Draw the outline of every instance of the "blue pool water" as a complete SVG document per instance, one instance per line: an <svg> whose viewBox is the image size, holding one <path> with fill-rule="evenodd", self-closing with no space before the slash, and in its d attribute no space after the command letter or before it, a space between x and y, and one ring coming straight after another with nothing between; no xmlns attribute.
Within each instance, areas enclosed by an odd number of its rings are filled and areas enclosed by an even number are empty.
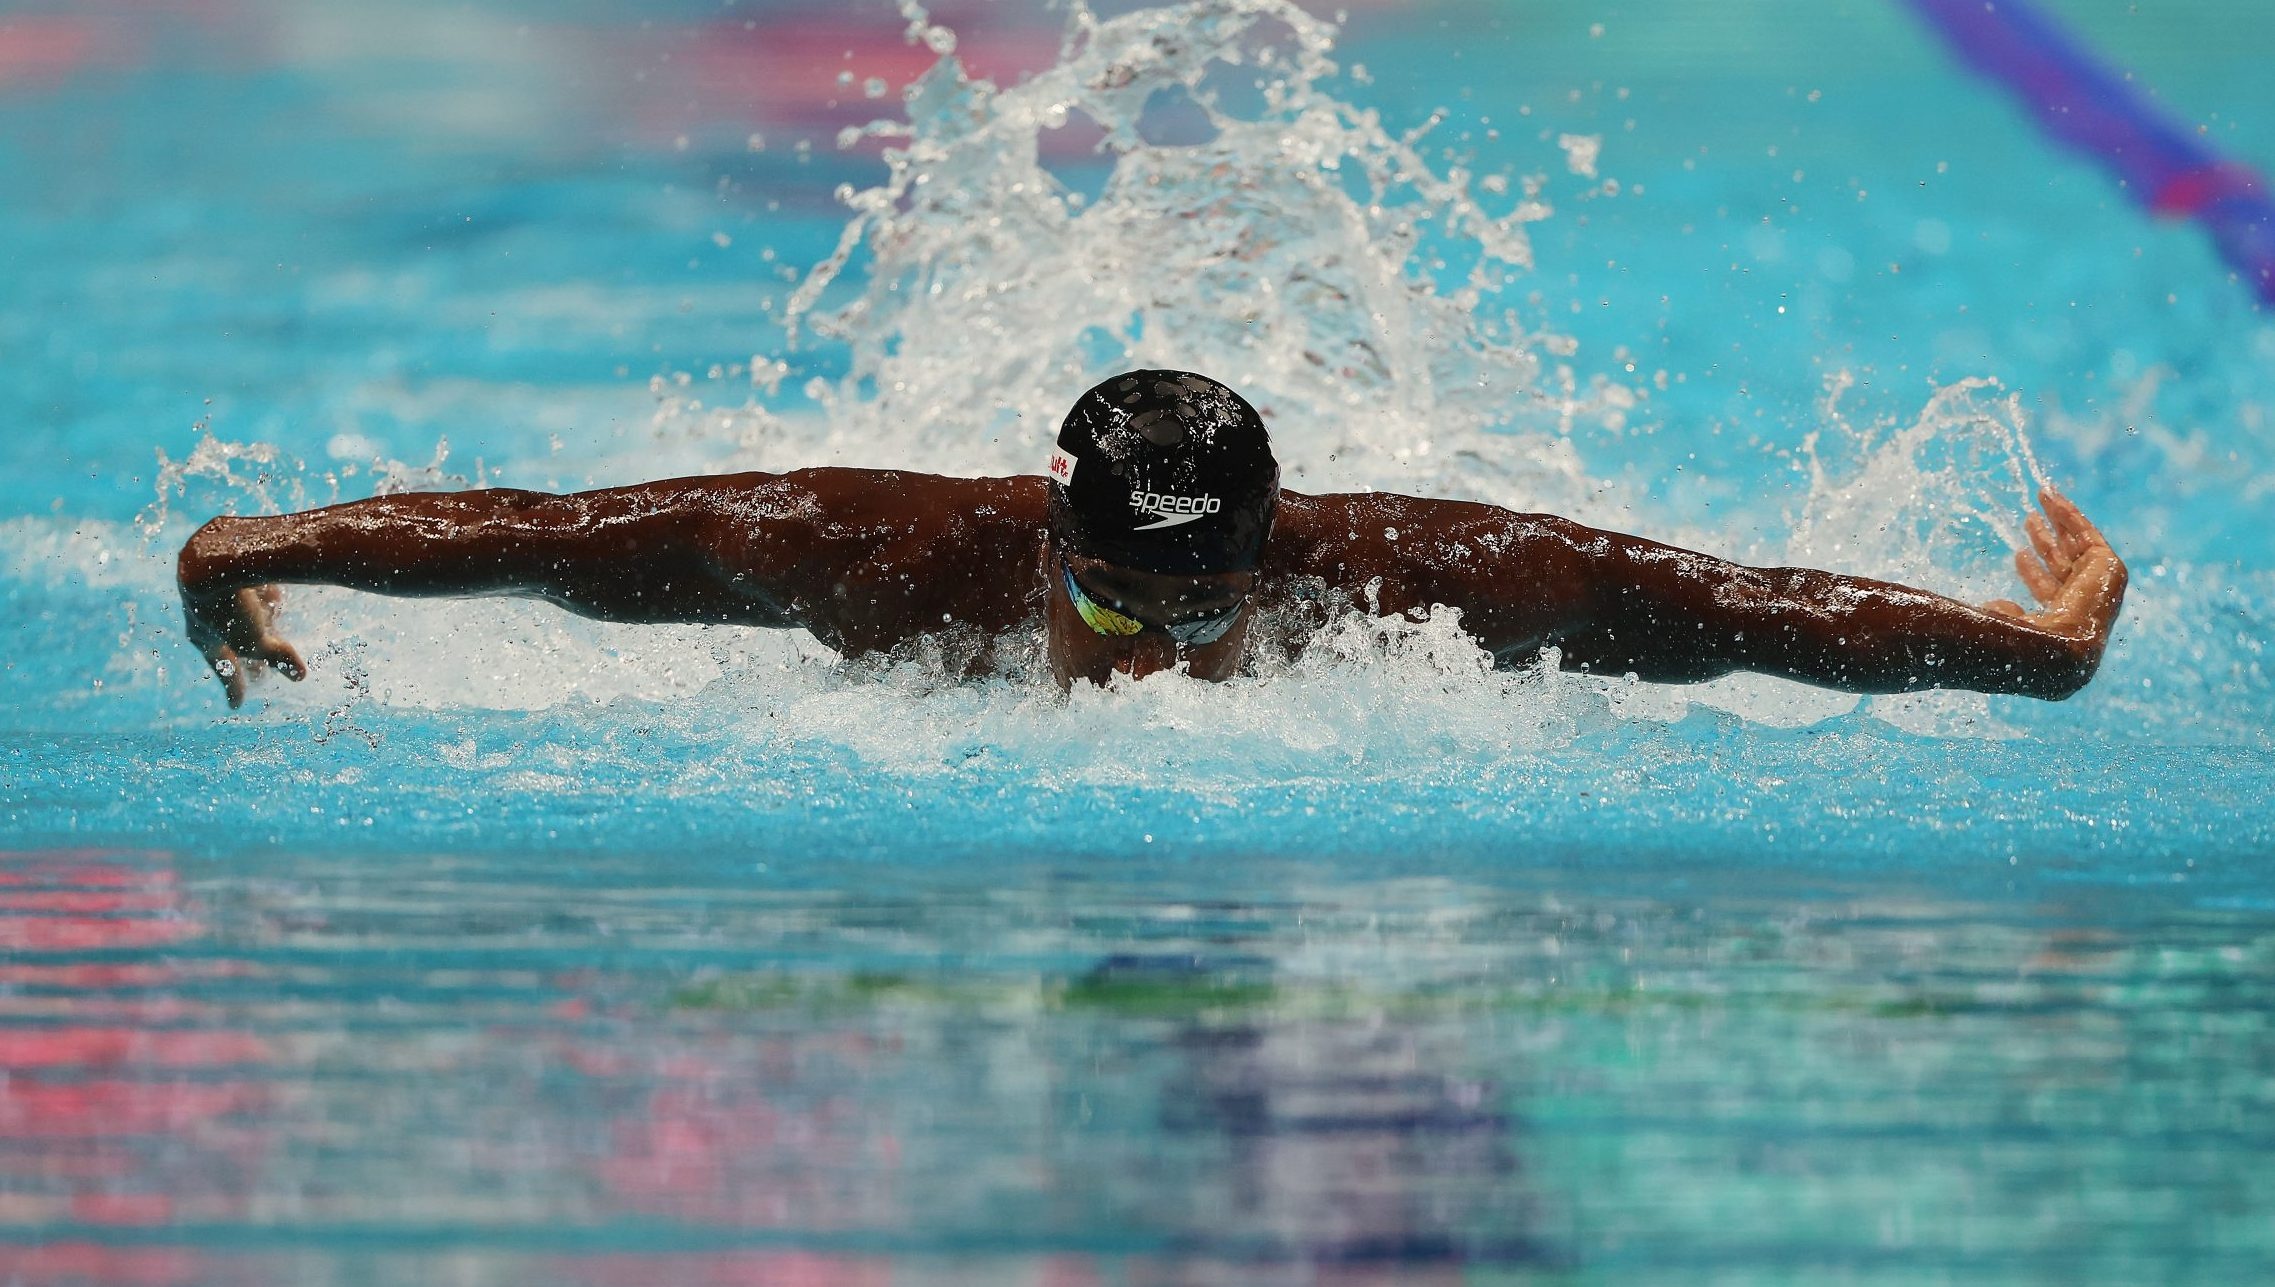
<svg viewBox="0 0 2275 1287"><path fill-rule="evenodd" d="M14 1L0 25L0 1229L0 1281L35 1283L2243 1282L2275 1272L2275 683L2265 642L2275 613L2275 326L2189 227L2148 221L2092 167L2053 152L1889 3L1353 5L1342 30L1269 4L1099 10L1097 32L1061 56L1062 11L976 3L933 12L990 89L960 81L890 5L209 3L169 7ZM2034 477L2062 484L2133 565L2133 593L2100 679L2073 701L1845 697L1749 679L1679 690L1486 667L1451 624L1348 626L1296 664L1220 687L1168 677L1066 700L1029 681L943 686L920 658L851 667L809 641L743 631L599 626L535 606L293 593L284 622L316 670L229 713L179 633L171 553L202 518L473 481L567 488L687 471L839 462L1026 473L1068 392L1138 361L1209 369L1268 405L1292 486L1415 490L1552 510L1757 561L1823 564L1982 599L2016 592L2003 562ZM2241 158L2275 168L2274 13L2241 4L2061 0L2057 10Z"/></svg>

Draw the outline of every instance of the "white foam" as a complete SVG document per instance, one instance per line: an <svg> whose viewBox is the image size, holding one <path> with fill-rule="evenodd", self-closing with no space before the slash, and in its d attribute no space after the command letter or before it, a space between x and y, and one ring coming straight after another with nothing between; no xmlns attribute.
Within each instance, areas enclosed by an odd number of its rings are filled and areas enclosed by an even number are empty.
<svg viewBox="0 0 2275 1287"><path fill-rule="evenodd" d="M910 91L906 117L861 132L891 141L884 184L843 194L851 213L838 249L795 293L792 319L850 350L845 378L807 386L810 410L775 395L779 357L754 357L751 376L658 381L649 435L503 465L513 480L621 481L683 462L770 468L853 462L973 474L1033 472L1068 399L1099 377L1132 366L1196 367L1240 387L1267 414L1291 487L1405 490L1557 512L1625 531L1647 526L1614 483L1620 430L1647 409L1648 392L1576 374L1572 341L1523 316L1532 224L1554 214L1537 182L1507 201L1339 95L1331 26L1280 0L1198 0L1102 20L1076 4L1059 63L1008 89L968 77L949 55ZM1952 693L1869 700L1748 675L1681 689L1491 666L1453 622L1341 622L1295 665L1220 686L1169 676L1059 697L1038 670L982 684L945 685L922 659L848 665L799 632L594 624L536 604L386 600L318 588L292 591L281 621L316 663L307 684L260 686L275 713L352 725L358 708L539 710L577 701L742 710L749 739L838 745L865 761L912 771L1010 755L1040 773L1084 780L1234 757L1288 775L1361 764L1481 764L1556 749L1599 723L1676 724L1703 708L1771 727L1801 726L1862 711L1904 730L1942 736L2006 736L1984 698ZM1905 425L1850 424L1836 378L1796 469L1800 503L1787 524L1758 506L1722 530L1649 530L1647 534L1753 561L1806 564L1898 579L1976 600L2017 593L2004 559L2038 476L2019 399L1982 380L1943 388ZM179 654L167 558L195 515L291 509L355 488L452 487L475 479L440 452L423 467L381 461L376 476L315 475L266 446L205 439L186 461L167 463L140 543L126 529L38 518L8 522L9 577L65 579L132 597L138 654ZM1097 125L1109 173L1093 197L1048 165L1050 132L1080 116ZM1199 105L1213 136L1183 147L1147 144L1140 126L1149 99L1174 90ZM955 41L909 4L912 39L949 52ZM1227 75L1256 81L1255 107L1236 113L1219 89ZM2129 630L2183 631L2147 612Z"/></svg>
<svg viewBox="0 0 2275 1287"><path fill-rule="evenodd" d="M90 519L18 517L0 520L0 577L19 583L52 587L79 586L96 589L129 588L148 591L171 585L171 564L142 543L129 525Z"/></svg>

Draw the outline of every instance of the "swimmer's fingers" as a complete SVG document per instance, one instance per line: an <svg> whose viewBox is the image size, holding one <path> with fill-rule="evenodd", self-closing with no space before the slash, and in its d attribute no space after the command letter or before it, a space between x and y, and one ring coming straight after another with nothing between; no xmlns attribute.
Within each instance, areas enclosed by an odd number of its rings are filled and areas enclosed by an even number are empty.
<svg viewBox="0 0 2275 1287"><path fill-rule="evenodd" d="M256 659L273 666L295 682L305 678L307 667L299 651L274 628L274 612L283 602L282 588L274 584L264 584L240 593L241 603L248 594L254 598L245 615L255 631L251 652Z"/></svg>
<svg viewBox="0 0 2275 1287"><path fill-rule="evenodd" d="M1997 615L2023 621L2029 615L2022 606L2014 601L2005 599L2000 599L1981 604L1983 609Z"/></svg>
<svg viewBox="0 0 2275 1287"><path fill-rule="evenodd" d="M247 680L247 669L233 649L225 644L207 652L206 659L210 668L224 688L227 701L231 709L241 708L245 696Z"/></svg>
<svg viewBox="0 0 2275 1287"><path fill-rule="evenodd" d="M226 618L227 602L206 601L185 591L184 605L187 634L200 653L208 670L222 685L229 705L233 710L242 704L245 688L244 669L235 650L227 640L226 634L233 623Z"/></svg>
<svg viewBox="0 0 2275 1287"><path fill-rule="evenodd" d="M2120 612L2128 580L2128 571L2120 558L2105 543L2088 548L2076 562L2074 571L2065 584L2061 601L2052 607L2069 621L2090 629L2093 634L2105 637Z"/></svg>
<svg viewBox="0 0 2275 1287"><path fill-rule="evenodd" d="M305 678L307 666L299 650L274 629L273 611L282 600L281 591L272 585L239 588L224 599L193 601L186 604L189 632L212 672L222 684L232 709L242 706L251 676L270 665L295 681Z"/></svg>
<svg viewBox="0 0 2275 1287"><path fill-rule="evenodd" d="M307 666L299 651L275 629L273 613L283 600L281 588L271 583L237 591L237 624L241 629L231 641L238 655L258 668L261 664L271 665L295 682L305 678Z"/></svg>
<svg viewBox="0 0 2275 1287"><path fill-rule="evenodd" d="M2033 596L2041 603L2051 603L2060 592L2063 582L2030 550L2018 550L2013 560L2018 574Z"/></svg>
<svg viewBox="0 0 2275 1287"><path fill-rule="evenodd" d="M2032 547L2046 568L2058 579L2067 577L2072 556L2064 551L2061 537L2046 518L2039 515L2030 515L2026 522L2026 528Z"/></svg>
<svg viewBox="0 0 2275 1287"><path fill-rule="evenodd" d="M289 679L296 682L306 678L307 668L305 662L295 646L275 634L271 633L265 636L255 653L256 663L272 666Z"/></svg>
<svg viewBox="0 0 2275 1287"><path fill-rule="evenodd" d="M2093 548L2107 548L2108 542L2104 536L2073 502L2057 491L2049 487L2041 490L2039 502L2060 536L2063 550L2073 560Z"/></svg>

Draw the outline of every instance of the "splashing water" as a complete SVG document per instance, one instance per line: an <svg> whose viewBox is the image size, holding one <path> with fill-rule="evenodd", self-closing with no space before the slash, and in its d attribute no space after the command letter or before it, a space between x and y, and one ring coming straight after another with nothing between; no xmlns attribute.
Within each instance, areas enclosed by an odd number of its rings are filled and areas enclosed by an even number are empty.
<svg viewBox="0 0 2275 1287"><path fill-rule="evenodd" d="M911 45L823 69L857 103L927 67L892 120L852 130L848 208L801 212L799 125L725 111L718 145L616 147L516 136L448 165L457 129L383 136L384 106L483 116L409 48L487 15L468 56L574 48L592 13L332 3L255 8L260 44L360 48L288 70L84 72L92 93L0 93L5 158L73 179L0 204L0 234L46 234L32 210L124 170L133 196L8 260L0 404L31 484L0 474L0 608L10 700L0 797L6 864L11 1211L23 1276L258 1282L713 1282L791 1278L1525 1278L1961 1276L2266 1279L2267 1143L2238 1114L2268 1100L2275 710L2264 486L2275 328L2140 290L2178 260L2083 205L2016 231L1993 198L2052 191L1930 67L1864 106L1863 10L1691 20L1670 0L1647 51L1557 9L1456 11L1456 26L1372 45L1266 0L1071 16L1058 55L1016 85L975 80L997 27L952 32L905 6ZM199 518L486 480L563 490L705 468L861 464L1027 474L1075 391L1128 363L1198 366L1255 393L1296 489L1397 489L1541 508L1758 563L1827 565L1981 599L2019 593L2006 557L2036 483L2070 484L2135 565L2133 598L2101 680L2062 705L1946 694L1864 700L1752 677L1682 688L1491 666L1457 621L1348 618L1226 685L1167 675L1059 696L1029 641L1019 676L949 683L958 636L851 663L797 632L606 625L515 600L409 600L291 588L283 626L315 667L230 715L182 636L172 554ZM743 35L748 5L706 12L629 60L630 22L605 28L606 68L675 106L797 31ZM1796 60L1696 42L1728 31L1818 40L1835 91L1780 98ZM1719 89L1613 99L1639 54ZM1955 137L1951 189L1887 158L1895 140ZM170 438L152 479L152 425L208 395L222 437ZM1925 217L1942 247L1869 271ZM1598 105L1520 108L1598 74ZM227 138L164 149L178 120L231 125ZM1841 255L1821 272L1788 195ZM547 64L567 103L603 81ZM1534 17L1573 28L1544 58Z"/></svg>
<svg viewBox="0 0 2275 1287"><path fill-rule="evenodd" d="M907 117L846 131L842 144L886 139L884 184L838 194L855 214L789 302L789 319L850 349L848 374L806 389L824 413L802 425L759 409L742 434L746 464L775 468L826 457L960 473L1028 473L1071 393L1114 371L1147 365L1204 370L1241 388L1268 418L1290 485L1306 490L1383 489L1473 499L1630 528L1636 519L1617 488L1585 467L1590 449L1609 453L1650 390L1575 374L1573 340L1525 320L1513 301L1534 266L1526 226L1553 216L1538 175L1496 214L1468 170L1423 156L1424 128L1402 135L1335 94L1334 28L1282 0L1203 0L1101 20L1076 5L1057 64L1008 90L970 76L948 55L907 92ZM1827 409L1833 431L1858 442L1863 464L1835 476L1811 453L1808 500L1793 538L1744 552L1941 585L1983 597L2010 592L1983 553L2018 541L2017 497L1995 480L2035 475L2017 403L1985 408L1985 381L1941 391L1911 427L1876 445ZM1271 678L1297 708L1366 724L1343 696L1399 676L1430 691L1433 728L1464 728L1464 710L1540 707L1539 727L1574 728L1571 701L1598 707L1604 684L1570 676L1494 676L1456 635L1429 649L1370 649L1368 679L1352 674L1346 651ZM1623 713L1675 720L1695 702L1783 725L1853 710L1857 700L1749 676L1683 691L1611 698ZM1879 701L1872 708L1907 727L1997 729L1977 695L1940 694ZM1053 134L1087 121L1110 168L1094 196L1049 165ZM1164 100L1195 104L1207 138L1178 146L1147 142L1147 111ZM1597 179L1600 139L1560 138L1572 173ZM909 36L947 55L956 39L908 2ZM849 300L822 303L854 267L864 270Z"/></svg>
<svg viewBox="0 0 2275 1287"><path fill-rule="evenodd" d="M814 269L789 304L791 320L850 346L851 372L824 399L833 445L889 446L910 465L960 472L1028 472L1072 394L1111 371L1147 365L1204 370L1239 387L1269 418L1291 483L1300 488L1390 487L1574 509L1592 492L1569 441L1576 424L1618 425L1638 395L1549 364L1571 341L1527 328L1501 298L1533 263L1524 228L1552 211L1529 197L1489 214L1465 169L1432 169L1415 134L1392 135L1374 114L1333 97L1332 27L1281 0L1208 0L1101 20L1077 6L1057 65L1008 90L968 76L950 56L909 89L907 120L879 122L846 137L889 139L883 185L841 195L854 211L834 255ZM1054 134L1086 122L1111 170L1093 197L1046 165ZM1196 106L1207 139L1173 147L1144 141L1148 106L1173 99ZM855 298L822 312L823 295L858 258L867 269ZM954 44L911 3L911 32L940 49Z"/></svg>
<svg viewBox="0 0 2275 1287"><path fill-rule="evenodd" d="M1301 490L1389 489L1545 510L1761 562L1803 563L1908 581L1976 600L2016 593L2005 559L2041 470L2030 451L2021 400L1980 379L1942 388L1906 426L1857 426L1844 417L1839 376L1791 468L1800 499L1782 518L1749 506L1750 531L1656 522L1618 480L1621 451L1652 390L1582 373L1573 340L1526 316L1534 255L1526 228L1554 216L1545 173L1509 184L1424 155L1425 126L1403 135L1341 96L1333 26L1282 0L1198 0L1104 19L1076 4L1056 64L1008 88L968 75L954 56L956 37L907 2L908 36L942 56L905 94L906 115L846 131L844 146L883 142L884 182L839 194L853 215L787 303L792 338L844 347L846 374L783 397L786 356L756 356L747 368L758 395L738 409L705 408L683 379L656 382L655 438L717 449L741 469L842 462L974 474L1031 472L1070 395L1112 371L1141 365L1202 369L1241 388L1268 417L1289 484ZM1746 675L1685 689L1655 689L1545 670L1496 674L1451 623L1347 623L1299 663L1223 688L1166 680L1058 700L1021 673L997 683L945 689L920 660L854 666L791 634L593 624L535 605L386 602L312 588L294 594L287 625L310 641L358 640L357 674L265 688L273 707L329 728L354 726L356 706L541 710L570 702L725 700L757 717L777 744L822 738L871 763L946 766L970 757L966 728L989 727L995 750L1081 772L1118 773L1086 740L1101 718L1141 730L1162 771L1195 754L1265 774L1327 759L1371 767L1552 749L1607 721L1675 724L1700 707L1768 726L1801 726L1863 709L1915 734L2011 734L1977 695L1931 694L1868 701ZM334 500L356 485L353 467L316 476L269 446L206 439L183 462L162 461L158 500L140 521L160 551L182 535L184 512L269 511ZM170 637L172 611L130 611L132 677L154 682ZM427 467L372 460L371 490L464 485L440 444ZM1563 168L1595 185L1608 158L1599 138L1561 137ZM1198 111L1185 142L1153 142L1152 114L1168 102ZM1175 751L1179 732L1203 726L1238 750ZM200 719L211 694L176 690L158 709ZM1063 136L1096 140L1094 161L1066 163ZM2238 654L2231 670L2255 687L2255 662ZM2193 608L2136 605L2151 621ZM653 473L653 461L633 452L627 474ZM477 624L485 642L470 658L462 641ZM155 566L143 589L166 597Z"/></svg>
<svg viewBox="0 0 2275 1287"><path fill-rule="evenodd" d="M1102 19L1079 5L1016 85L974 78L1001 51L904 6L909 45L822 69L857 104L920 71L894 118L851 131L844 210L801 211L799 125L724 111L713 145L575 141L594 68L517 55L562 95L562 121L461 155L451 128L384 137L387 108L492 123L416 45L559 53L607 19L483 3L370 7L335 1L248 9L261 48L368 43L379 57L220 73L201 34L197 75L85 72L94 94L0 93L6 159L136 186L51 241L33 200L0 202L13 310L0 309L0 408L31 484L0 471L0 657L10 687L0 818L5 865L12 1264L24 1275L205 1282L1193 1279L1796 1276L2266 1279L2268 1043L2275 773L2267 487L2275 327L2133 289L2184 263L2077 202L2017 236L1994 198L2078 195L1985 141L1992 124L1932 68L1862 105L1861 10L1690 19L1673 0L1592 31L1561 8L1457 10L1453 27L1368 45L1284 2L1201 0ZM489 480L561 490L702 469L844 464L1028 473L1074 392L1132 363L1197 366L1243 387L1268 414L1293 488L1387 488L1538 508L1739 558L1889 576L1975 600L2018 593L2007 553L2037 483L2069 484L2134 563L2134 594L2100 681L2062 705L1946 694L1864 700L1754 677L1689 688L1490 665L1454 618L1333 621L1305 653L1220 685L1169 674L1059 695L1029 647L1007 678L947 682L961 637L849 662L799 632L602 625L532 602L407 600L294 587L282 623L315 668L229 714L182 636L171 557L200 519ZM665 61L620 21L601 69L673 106L780 52L811 25L742 33L751 5L684 7ZM1834 92L1781 96L1796 59L1696 43L1729 32L1818 41ZM1967 194L1879 151L1923 135L1982 186ZM1715 86L1622 85L1640 53ZM205 395L220 436L152 437ZM1922 256L1874 273L1890 224ZM1601 101L1565 109L1556 96L1602 71Z"/></svg>

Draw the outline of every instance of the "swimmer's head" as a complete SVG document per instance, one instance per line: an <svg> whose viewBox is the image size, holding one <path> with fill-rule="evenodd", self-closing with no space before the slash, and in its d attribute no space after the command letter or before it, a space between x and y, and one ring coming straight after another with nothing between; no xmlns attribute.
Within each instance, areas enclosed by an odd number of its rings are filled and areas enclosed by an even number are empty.
<svg viewBox="0 0 2275 1287"><path fill-rule="evenodd" d="M1115 377L1085 392L1066 416L1049 459L1049 520L1061 551L1144 572L1193 575L1255 570L1277 509L1278 474L1265 427L1254 408L1231 389L1197 374L1143 369Z"/></svg>

